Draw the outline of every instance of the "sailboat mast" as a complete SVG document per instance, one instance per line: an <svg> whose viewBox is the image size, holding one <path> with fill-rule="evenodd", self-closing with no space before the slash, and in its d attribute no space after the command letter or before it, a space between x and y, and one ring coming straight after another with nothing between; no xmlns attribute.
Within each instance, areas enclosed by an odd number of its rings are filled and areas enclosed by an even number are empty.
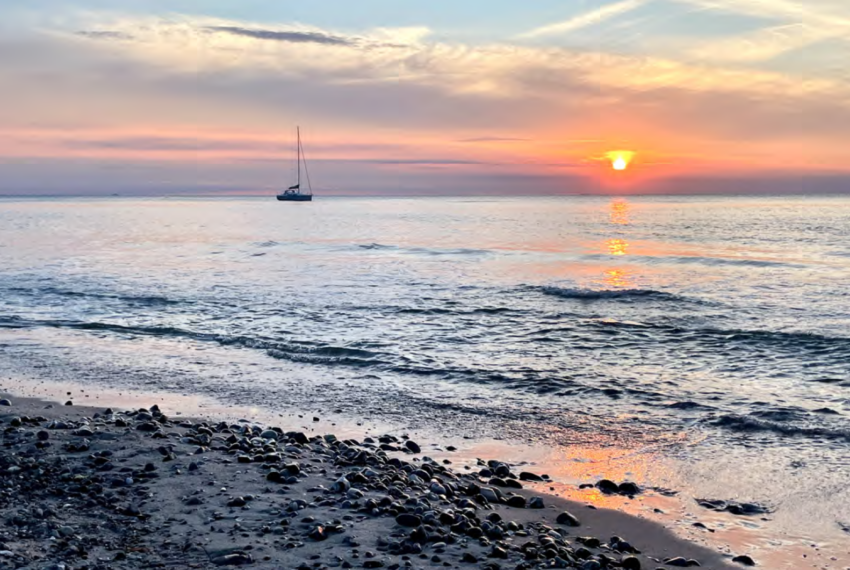
<svg viewBox="0 0 850 570"><path fill-rule="evenodd" d="M300 193L301 177L301 152L300 129L300 125L297 128L297 169L298 167L297 182L299 191Z"/></svg>

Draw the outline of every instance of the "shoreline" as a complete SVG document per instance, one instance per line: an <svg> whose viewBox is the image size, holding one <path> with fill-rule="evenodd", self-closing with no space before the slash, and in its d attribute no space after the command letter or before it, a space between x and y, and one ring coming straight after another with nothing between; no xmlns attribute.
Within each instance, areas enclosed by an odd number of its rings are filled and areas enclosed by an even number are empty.
<svg viewBox="0 0 850 570"><path fill-rule="evenodd" d="M137 411L104 415L104 407L68 406L9 395L13 406L0 408L0 419L5 427L3 461L32 452L32 458L49 462L65 456L83 478L114 481L118 505L88 498L68 515L54 505L55 521L47 517L47 537L6 544L11 551L38 553L40 545L50 544L50 533L59 534L59 542L90 541L88 567L136 568L151 563L129 555L121 543L128 535L114 529L93 530L82 522L92 516L123 524L132 520L133 540L181 546L181 555L153 563L217 566L213 553L235 548L231 562L252 560L251 568L297 567L294 562L313 564L316 555L327 565L338 563L337 556L356 567L388 567L410 561L416 567L443 567L443 561L462 567L485 567L494 562L504 567L543 562L525 560L528 553L516 549L532 538L551 533L541 523L563 535L554 539L560 554L583 564L601 555L622 560L634 555L644 568L656 568L670 558L697 559L703 568L732 568L719 553L679 538L659 524L612 510L591 508L580 503L528 489L487 487L488 481L468 470L453 471L405 448L406 440L399 438L382 451L376 439L342 443L332 437L291 432L280 425L278 445L260 462L227 451L226 439L266 433L269 426L250 427L250 422L215 424L176 415L170 418ZM378 491L370 481L352 475L353 481L340 483L341 474L363 473L365 468L376 472L375 477L395 479L399 492L410 495L400 507L427 517L430 511L415 501L429 500L435 513L474 507L481 529L488 529L492 536L485 541L459 533L454 544L427 540L422 543L427 560L411 553L391 555L393 541L405 534L390 514L364 515L350 503L387 497L386 491ZM476 505L476 496L467 492L472 483L506 495L511 491L529 501L534 495L542 498L544 509L512 508L497 500ZM310 539L299 526L342 517L342 532L323 540ZM42 503L61 503L60 497L47 498L35 492L17 494L14 506L6 505L4 515L30 508L45 510ZM267 465L283 466L298 462L297 477L283 476L287 484L270 486ZM400 485L398 475L424 469L435 477L432 483L410 477ZM558 525L557 515L568 510L582 522L580 528ZM208 521L232 521L236 531L208 533ZM286 533L269 525L282 514L293 514ZM629 547L609 542L614 535L621 536L644 554L629 554ZM12 418L40 416L46 419L11 427ZM297 542L295 548L275 548L272 536ZM301 508L286 513L293 501L308 500L309 518ZM576 536L598 537L601 548L586 548L593 540L577 543ZM369 458L363 466L350 462L351 453ZM376 555L369 558L351 558L358 548ZM114 464L107 472L87 464L92 456L95 464ZM207 445L198 445L198 436L212 431ZM465 553L476 559L479 566L461 561ZM485 520L493 512L502 517L499 523ZM56 421L65 422L67 429L50 429ZM345 493L332 493L334 486L349 486ZM356 534L359 548L344 539ZM236 499L254 496L242 507ZM7 464L3 479L8 485L10 474ZM104 543L120 547L109 552ZM438 532L441 521L431 521ZM39 450L38 441L50 444ZM86 567L77 561L69 567ZM128 499L141 497L136 505ZM171 520L170 531L162 525Z"/></svg>

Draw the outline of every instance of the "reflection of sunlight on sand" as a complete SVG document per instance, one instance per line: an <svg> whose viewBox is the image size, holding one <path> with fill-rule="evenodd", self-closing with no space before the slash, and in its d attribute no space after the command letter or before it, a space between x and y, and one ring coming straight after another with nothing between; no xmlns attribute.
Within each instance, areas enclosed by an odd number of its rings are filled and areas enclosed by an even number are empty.
<svg viewBox="0 0 850 570"><path fill-rule="evenodd" d="M670 451L677 445L698 445L700 440L685 432L671 434L668 442L647 448L632 450L612 445L541 446L517 447L515 443L500 441L477 441L450 454L428 454L438 460L447 458L467 472L481 469L475 459L512 459L513 472L527 471L549 475L552 481L540 483L522 483L525 487L541 493L551 494L595 508L616 510L660 522L680 537L732 555L751 554L760 567L787 570L802 568L798 561L807 560L807 568L843 568L850 556L841 545L822 542L816 544L804 536L805 528L797 536L785 535L782 540L770 533L762 517L738 517L728 513L708 511L696 505ZM644 492L632 498L619 495L607 495L595 488L580 489L579 484L592 484L603 478L617 482L632 481L644 487ZM673 491L646 488L649 482ZM698 522L706 527L694 526Z"/></svg>

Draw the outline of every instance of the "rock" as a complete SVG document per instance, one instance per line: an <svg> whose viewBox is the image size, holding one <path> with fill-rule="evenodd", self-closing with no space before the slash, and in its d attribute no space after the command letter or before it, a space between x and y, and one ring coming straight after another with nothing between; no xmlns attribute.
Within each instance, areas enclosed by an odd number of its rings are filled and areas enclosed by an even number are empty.
<svg viewBox="0 0 850 570"><path fill-rule="evenodd" d="M431 483L430 490L436 494L439 495L445 495L447 491L445 487L439 483L435 481Z"/></svg>
<svg viewBox="0 0 850 570"><path fill-rule="evenodd" d="M508 498L507 503L510 506L516 508L526 508L526 501L524 497L517 495L513 495Z"/></svg>
<svg viewBox="0 0 850 570"><path fill-rule="evenodd" d="M577 537L576 541L583 544L589 548L598 548L601 546L601 542L598 538L592 537Z"/></svg>
<svg viewBox="0 0 850 570"><path fill-rule="evenodd" d="M626 570L641 570L642 567L639 559L633 556L629 556L621 561L621 567Z"/></svg>
<svg viewBox="0 0 850 570"><path fill-rule="evenodd" d="M638 495L641 491L640 487L636 484L632 482L622 482L618 487L618 492L625 495Z"/></svg>
<svg viewBox="0 0 850 570"><path fill-rule="evenodd" d="M611 480L603 479L596 483L596 487L604 493L612 494L619 493L619 486Z"/></svg>
<svg viewBox="0 0 850 570"><path fill-rule="evenodd" d="M316 526L308 535L309 538L315 541L323 541L328 538L328 534L323 526Z"/></svg>
<svg viewBox="0 0 850 570"><path fill-rule="evenodd" d="M531 481L538 482L543 481L543 478L533 473L529 472L521 472L518 478L522 481Z"/></svg>
<svg viewBox="0 0 850 570"><path fill-rule="evenodd" d="M670 566L680 567L684 567L701 566L699 562L693 559L686 559L682 557L676 557L674 558L666 559L664 563Z"/></svg>
<svg viewBox="0 0 850 570"><path fill-rule="evenodd" d="M8 399L0 399L0 406L12 406L12 402Z"/></svg>
<svg viewBox="0 0 850 570"><path fill-rule="evenodd" d="M468 552L467 552L462 556L461 561L467 563L474 564L478 563L478 559L475 556Z"/></svg>
<svg viewBox="0 0 850 570"><path fill-rule="evenodd" d="M285 479L283 475L279 472L275 470L272 470L267 474L266 479L267 481L275 483L284 483Z"/></svg>
<svg viewBox="0 0 850 570"><path fill-rule="evenodd" d="M372 559L370 560L365 561L363 567L366 568L381 568L385 567L383 562L379 560Z"/></svg>
<svg viewBox="0 0 850 570"><path fill-rule="evenodd" d="M244 507L248 502L242 497L235 497L227 502L227 506L233 508Z"/></svg>
<svg viewBox="0 0 850 570"><path fill-rule="evenodd" d="M70 401L66 401L64 405L67 406L73 406L73 402L69 400Z"/></svg>
<svg viewBox="0 0 850 570"><path fill-rule="evenodd" d="M217 566L236 566L250 564L254 562L253 557L249 554L241 552L236 552L213 558L212 563Z"/></svg>
<svg viewBox="0 0 850 570"><path fill-rule="evenodd" d="M71 527L67 526L62 526L57 529L57 530L59 534L63 537L69 537L73 535L74 531Z"/></svg>
<svg viewBox="0 0 850 570"><path fill-rule="evenodd" d="M635 548L628 542L621 539L616 542L612 540L612 547L616 550L620 552L627 553L639 553L639 551Z"/></svg>
<svg viewBox="0 0 850 570"><path fill-rule="evenodd" d="M419 527L421 524L421 518L416 515L408 513L403 513L396 516L396 521L399 525L407 527Z"/></svg>
<svg viewBox="0 0 850 570"><path fill-rule="evenodd" d="M407 440L405 443L405 447L412 452L412 453L417 454L421 453L421 449L419 445L415 442L411 440Z"/></svg>
<svg viewBox="0 0 850 570"><path fill-rule="evenodd" d="M602 566L599 561L593 560L586 560L581 567L581 570L601 570ZM623 568L627 568L625 565Z"/></svg>
<svg viewBox="0 0 850 570"><path fill-rule="evenodd" d="M280 434L274 430L266 430L261 433L260 437L264 439L267 439L276 441L280 438Z"/></svg>
<svg viewBox="0 0 850 570"><path fill-rule="evenodd" d="M50 436L49 432L45 430L39 430L36 435L39 441L45 441L49 440Z"/></svg>
<svg viewBox="0 0 850 570"><path fill-rule="evenodd" d="M576 527L580 526L580 522L575 516L568 512L565 511L558 515L556 522L560 524L572 527Z"/></svg>
<svg viewBox="0 0 850 570"><path fill-rule="evenodd" d="M754 560L750 556L746 555L740 555L733 558L732 561L746 566L755 566L756 564Z"/></svg>
<svg viewBox="0 0 850 570"><path fill-rule="evenodd" d="M145 432L155 432L159 430L159 426L155 423L151 422L143 422L136 427L137 430Z"/></svg>
<svg viewBox="0 0 850 570"><path fill-rule="evenodd" d="M491 488L487 487L482 487L479 492L486 500L492 503L499 502L499 497L495 490Z"/></svg>
<svg viewBox="0 0 850 570"><path fill-rule="evenodd" d="M528 500L527 507L531 509L544 509L544 500L540 497L533 497Z"/></svg>
<svg viewBox="0 0 850 570"><path fill-rule="evenodd" d="M338 479L332 486L331 491L338 493L343 493L348 491L351 487L351 485L347 478L343 476Z"/></svg>

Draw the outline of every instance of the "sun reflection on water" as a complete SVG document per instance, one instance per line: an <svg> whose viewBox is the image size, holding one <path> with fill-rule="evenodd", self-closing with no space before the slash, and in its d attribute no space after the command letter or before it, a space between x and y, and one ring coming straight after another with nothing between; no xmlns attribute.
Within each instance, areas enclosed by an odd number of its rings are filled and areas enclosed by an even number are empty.
<svg viewBox="0 0 850 570"><path fill-rule="evenodd" d="M630 220L629 216L630 212L630 204L622 199L615 199L610 203L609 214L610 223L617 225L630 225Z"/></svg>
<svg viewBox="0 0 850 570"><path fill-rule="evenodd" d="M622 269L610 269L603 272L603 281L607 288L629 288L632 284L629 273Z"/></svg>
<svg viewBox="0 0 850 570"><path fill-rule="evenodd" d="M617 256L622 256L627 254L627 248L629 247L629 243L625 240L620 238L612 238L607 241L607 246L610 254Z"/></svg>
<svg viewBox="0 0 850 570"><path fill-rule="evenodd" d="M624 226L629 226L631 222L630 217L630 203L618 197L610 202L607 209L610 224L617 226L625 230ZM621 268L610 268L603 271L602 282L606 288L628 288L633 284L628 271ZM610 255L620 257L628 255L630 244L624 237L613 237L605 240L605 246Z"/></svg>

